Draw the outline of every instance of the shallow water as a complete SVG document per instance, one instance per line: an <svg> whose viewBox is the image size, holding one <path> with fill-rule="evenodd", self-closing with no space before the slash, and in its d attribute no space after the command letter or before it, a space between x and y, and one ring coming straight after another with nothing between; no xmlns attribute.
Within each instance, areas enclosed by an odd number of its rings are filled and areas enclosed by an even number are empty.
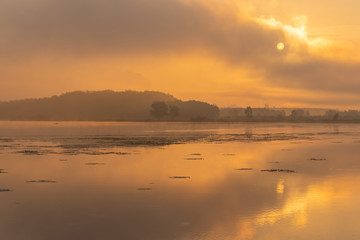
<svg viewBox="0 0 360 240"><path fill-rule="evenodd" d="M0 239L13 240L33 239L40 240L118 239L135 240L197 240L220 239L228 240L249 239L269 240L274 239L360 239L360 159L360 125L354 124L232 124L200 123L106 123L84 122L0 122Z"/></svg>

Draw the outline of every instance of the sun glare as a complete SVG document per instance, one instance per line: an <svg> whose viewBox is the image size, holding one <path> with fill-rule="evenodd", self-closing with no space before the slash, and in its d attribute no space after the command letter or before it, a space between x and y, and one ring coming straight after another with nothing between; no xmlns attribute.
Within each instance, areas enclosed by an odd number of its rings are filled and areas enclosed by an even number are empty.
<svg viewBox="0 0 360 240"><path fill-rule="evenodd" d="M281 42L279 42L276 47L278 47L276 48L280 51L284 50L285 46L285 44Z"/></svg>

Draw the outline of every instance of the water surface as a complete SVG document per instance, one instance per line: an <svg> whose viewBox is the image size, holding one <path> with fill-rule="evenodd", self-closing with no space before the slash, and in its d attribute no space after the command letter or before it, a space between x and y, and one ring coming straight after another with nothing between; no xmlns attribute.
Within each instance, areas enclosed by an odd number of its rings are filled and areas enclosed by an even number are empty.
<svg viewBox="0 0 360 240"><path fill-rule="evenodd" d="M281 124L153 123L48 122L0 122L0 235L6 240L52 240L107 239L152 240L267 239L360 239L360 184L360 161L360 124Z"/></svg>

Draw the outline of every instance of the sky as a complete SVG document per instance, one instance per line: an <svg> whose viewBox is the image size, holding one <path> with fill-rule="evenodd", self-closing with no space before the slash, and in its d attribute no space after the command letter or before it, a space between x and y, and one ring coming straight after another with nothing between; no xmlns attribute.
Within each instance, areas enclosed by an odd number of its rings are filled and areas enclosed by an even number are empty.
<svg viewBox="0 0 360 240"><path fill-rule="evenodd" d="M357 47L360 43L360 1L353 0L153 0L0 0L0 101L28 98L46 97L76 90L91 91L111 89L115 91L132 90L154 90L169 93L183 100L195 99L215 104L222 107L231 106L276 107L328 107L342 109L359 109L360 91L360 51Z"/></svg>

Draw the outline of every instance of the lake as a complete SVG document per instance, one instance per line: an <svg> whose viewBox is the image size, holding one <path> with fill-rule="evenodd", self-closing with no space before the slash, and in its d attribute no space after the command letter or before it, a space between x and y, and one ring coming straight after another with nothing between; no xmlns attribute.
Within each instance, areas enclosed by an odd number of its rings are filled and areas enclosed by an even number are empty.
<svg viewBox="0 0 360 240"><path fill-rule="evenodd" d="M222 123L156 123L106 122L0 122L0 239L11 240L116 240L229 240L314 239L319 240L360 239L360 124Z"/></svg>

